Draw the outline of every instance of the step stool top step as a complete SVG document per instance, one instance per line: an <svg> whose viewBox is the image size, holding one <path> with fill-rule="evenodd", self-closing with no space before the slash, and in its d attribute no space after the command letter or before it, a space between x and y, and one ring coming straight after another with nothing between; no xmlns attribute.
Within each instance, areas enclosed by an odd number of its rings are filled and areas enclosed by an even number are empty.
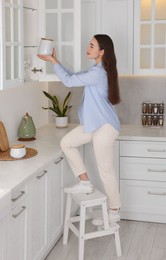
<svg viewBox="0 0 166 260"><path fill-rule="evenodd" d="M107 199L106 195L99 191L100 190L94 189L94 190L92 193L88 194L70 194L72 199L78 204L81 205L83 203L87 204L90 203L92 204L94 200L94 204L96 201L100 201L99 202Z"/></svg>

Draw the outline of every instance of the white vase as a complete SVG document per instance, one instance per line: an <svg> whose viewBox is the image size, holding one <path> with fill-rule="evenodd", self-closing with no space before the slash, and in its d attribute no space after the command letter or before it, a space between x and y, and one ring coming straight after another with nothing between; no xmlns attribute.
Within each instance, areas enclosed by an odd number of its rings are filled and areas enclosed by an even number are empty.
<svg viewBox="0 0 166 260"><path fill-rule="evenodd" d="M64 128L68 126L68 116L64 117L60 117L56 116L55 119L56 127L60 128Z"/></svg>

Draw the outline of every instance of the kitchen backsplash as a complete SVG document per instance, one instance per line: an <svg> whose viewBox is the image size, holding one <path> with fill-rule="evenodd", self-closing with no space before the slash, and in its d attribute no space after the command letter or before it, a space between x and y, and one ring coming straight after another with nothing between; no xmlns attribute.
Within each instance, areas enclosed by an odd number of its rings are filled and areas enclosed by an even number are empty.
<svg viewBox="0 0 166 260"><path fill-rule="evenodd" d="M17 130L21 120L27 111L32 117L37 128L49 122L54 122L54 118L51 113L42 109L42 106L47 106L47 100L42 92L44 90L62 97L69 91L69 88L64 87L62 83L59 82L43 83L33 81L18 88L16 88L0 91L0 121L3 121L8 132L10 143L12 143L17 137ZM142 125L141 118L142 114L141 105L144 101L150 101L156 103L162 102L166 105L166 77L155 76L153 77L142 76L138 77L134 76L126 76L122 77L119 77L119 81L121 97L121 103L116 106L121 123L121 124ZM69 114L69 121L73 123L78 123L78 108L81 102L83 88L71 88L72 94L70 104L73 106ZM164 122L166 122L166 113L164 113Z"/></svg>
<svg viewBox="0 0 166 260"><path fill-rule="evenodd" d="M43 96L42 90L48 91L47 83L41 83L33 81L21 86L6 90L0 91L0 120L4 123L9 139L11 145L17 139L17 130L23 116L28 112L30 116L32 116L34 122L36 127L37 128L48 123L48 112L43 110L41 107L47 105L47 99Z"/></svg>
<svg viewBox="0 0 166 260"><path fill-rule="evenodd" d="M121 124L142 125L142 110L140 109L142 104L145 100L153 102L158 103L162 102L166 104L166 76L119 76L119 82L121 98L121 102L116 106L117 110L120 120ZM72 88L72 97L70 102L73 106L70 113L70 122L78 123L77 111L81 101L82 95L82 88ZM48 88L50 93L62 96L68 91L68 88L64 87L62 83L58 82L54 83L49 83ZM53 119L51 112L50 111L49 119L52 123ZM164 122L166 120L164 114Z"/></svg>

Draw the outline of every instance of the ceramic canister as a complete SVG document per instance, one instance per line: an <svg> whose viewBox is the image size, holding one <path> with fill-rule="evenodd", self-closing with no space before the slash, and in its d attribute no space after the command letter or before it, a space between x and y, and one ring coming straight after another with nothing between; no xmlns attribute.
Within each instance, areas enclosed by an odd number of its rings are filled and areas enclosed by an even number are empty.
<svg viewBox="0 0 166 260"><path fill-rule="evenodd" d="M18 158L16 159L24 157L26 154L26 150L25 145L21 145L17 144L15 145L13 145L10 150L10 156L13 158Z"/></svg>
<svg viewBox="0 0 166 260"><path fill-rule="evenodd" d="M38 54L45 55L52 55L53 47L53 40L51 39L45 38L41 38L40 43L38 49Z"/></svg>

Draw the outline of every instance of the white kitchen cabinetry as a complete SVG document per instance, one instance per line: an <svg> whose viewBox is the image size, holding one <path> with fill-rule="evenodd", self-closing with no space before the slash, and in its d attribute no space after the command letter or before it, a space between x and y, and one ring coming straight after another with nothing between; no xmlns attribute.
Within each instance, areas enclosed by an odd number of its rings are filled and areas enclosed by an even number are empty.
<svg viewBox="0 0 166 260"><path fill-rule="evenodd" d="M6 253L7 237L6 233L7 229L7 217L6 217L0 220L0 259L2 260L6 259Z"/></svg>
<svg viewBox="0 0 166 260"><path fill-rule="evenodd" d="M51 249L53 245L57 240L61 234L63 226L63 188L62 190L63 182L62 161L64 157L58 156L53 162L38 173L30 184L29 209L29 224L28 222L29 230L29 247L28 260L40 260L44 258Z"/></svg>
<svg viewBox="0 0 166 260"><path fill-rule="evenodd" d="M40 38L44 37L49 38L54 40L58 59L62 62L62 64L72 71L80 70L80 64L81 60L80 59L81 34L80 29L80 8L81 4L80 0L56 0L58 1L50 0L52 1L41 0L39 7L39 34ZM43 69L43 72L39 74L39 81L57 81L58 79L53 71L52 64L47 62L47 63L40 60L39 67Z"/></svg>
<svg viewBox="0 0 166 260"><path fill-rule="evenodd" d="M95 157L93 148L93 144L91 143L85 145L85 164L87 168L88 174L92 183L94 186L96 188L103 192L104 192L103 184L102 184L97 167L97 163ZM119 141L117 140L115 141L114 150L114 163L115 171L117 179L118 187L119 185Z"/></svg>
<svg viewBox="0 0 166 260"><path fill-rule="evenodd" d="M46 173L47 175L47 170L41 170L34 178L32 182L30 184L29 207L28 230L29 228L28 241L28 249L29 247L28 254L28 260L35 260L40 259L43 254L46 247L47 240L46 227L47 226L46 221L46 210L47 204L46 206L47 192L47 180Z"/></svg>
<svg viewBox="0 0 166 260"><path fill-rule="evenodd" d="M38 0L23 0L23 25L24 29L23 33L24 53L24 80L25 82L29 82L31 80L38 80L38 74L39 73L35 72L34 68L38 69L38 62L39 60L37 56L38 45L39 43L39 31L38 27L39 23L38 18Z"/></svg>
<svg viewBox="0 0 166 260"><path fill-rule="evenodd" d="M81 14L82 18L81 27L81 34L82 54L81 58L82 62L82 69L88 68L88 63L86 55L86 48L89 42L94 34L108 34L112 39L114 43L115 50L117 61L117 66L119 74L132 74L132 68L133 60L132 62L133 52L133 0L117 0L119 1L111 0L81 0Z"/></svg>
<svg viewBox="0 0 166 260"><path fill-rule="evenodd" d="M62 161L64 157L60 156L54 161L54 163L50 165L47 169L48 172L47 177L47 235L49 247L56 242L62 233L63 225L63 165Z"/></svg>
<svg viewBox="0 0 166 260"><path fill-rule="evenodd" d="M15 190L17 191L13 191L11 199L12 201L12 206L10 215L7 217L6 230L7 239L6 242L6 256L2 259L11 260L26 260L27 258L27 218L28 214L27 201L27 187L20 187L22 188Z"/></svg>
<svg viewBox="0 0 166 260"><path fill-rule="evenodd" d="M165 75L166 71L166 1L154 0L145 1L136 0L134 3L134 74L154 74L161 75L161 74Z"/></svg>
<svg viewBox="0 0 166 260"><path fill-rule="evenodd" d="M120 141L120 191L122 203L121 212L121 217L125 219L136 220L159 222L166 223L166 208L165 204L166 192L166 142L156 142L128 141Z"/></svg>
<svg viewBox="0 0 166 260"><path fill-rule="evenodd" d="M22 83L23 81L23 37L23 0L9 1L5 0L1 0L0 5L0 73L1 77L0 78L0 90L5 89L16 86Z"/></svg>

